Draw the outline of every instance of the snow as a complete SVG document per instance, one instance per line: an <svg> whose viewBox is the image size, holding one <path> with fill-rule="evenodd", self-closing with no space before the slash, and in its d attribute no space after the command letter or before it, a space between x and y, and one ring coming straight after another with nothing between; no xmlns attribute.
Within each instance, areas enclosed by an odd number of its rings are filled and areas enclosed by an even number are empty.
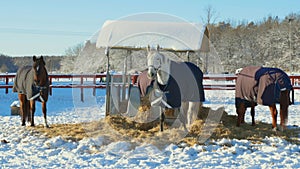
<svg viewBox="0 0 300 169"><path fill-rule="evenodd" d="M104 136L85 138L77 142L68 141L61 137L48 138L33 131L20 126L20 116L10 116L10 106L18 97L13 93L5 94L4 90L0 90L0 141L0 162L1 168L230 168L300 168L300 146L289 142L278 137L265 137L259 142L255 142L248 140L228 139L224 138L219 140L209 140L202 145L195 145L191 147L184 145L169 144L162 147L157 147L151 144L145 143L138 144L130 141L119 141L111 142ZM85 90L85 102L81 103L77 101L78 91L67 89L54 89L53 96L50 96L48 106L48 120L49 124L62 123L76 123L104 117L104 90L97 90L96 96L92 96L92 92L88 89ZM217 107L224 106L225 110L230 114L235 114L234 97L234 91L205 91L207 100L203 106ZM299 114L300 106L300 90L295 90L296 104L291 106L290 105L288 127L300 127L300 118ZM270 123L271 116L267 107L261 106L257 106L257 111L256 119L263 122ZM37 107L35 119L36 124L44 124L40 107ZM251 123L251 117L249 112L246 113L246 122Z"/></svg>
<svg viewBox="0 0 300 169"><path fill-rule="evenodd" d="M145 21L123 20L107 20L103 25L99 33L96 45L98 48L103 47L121 47L140 48L144 48L150 45L157 45L158 41L160 46L166 49L181 50L192 50L197 51L201 49L203 52L208 50L208 42L205 38L205 31L208 31L205 25L180 21L169 22L153 21Z"/></svg>

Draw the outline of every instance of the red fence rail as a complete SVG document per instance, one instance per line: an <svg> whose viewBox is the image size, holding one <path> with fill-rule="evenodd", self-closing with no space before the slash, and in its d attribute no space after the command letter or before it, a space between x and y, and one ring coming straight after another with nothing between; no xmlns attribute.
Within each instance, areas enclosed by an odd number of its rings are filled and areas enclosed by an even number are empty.
<svg viewBox="0 0 300 169"><path fill-rule="evenodd" d="M104 83L104 79L106 78L106 74L49 74L50 84L50 95L52 95L52 89L55 88L79 88L82 90L85 88L93 88L94 90L98 88L104 88L106 87L106 83ZM223 74L225 75L204 75L204 89L207 90L234 90L235 88L235 83L237 76L233 75ZM5 89L5 93L8 93L8 89L13 87L14 86L8 83L12 82L15 76L15 74L0 74L0 82L4 80L4 84L0 84L0 90L1 88ZM293 86L294 89L300 89L300 75L290 75L291 82ZM69 79L70 81L74 81L74 79L78 79L76 80L80 82L76 84L59 84L60 79ZM137 74L133 75L131 75L131 77L132 83L136 85ZM88 80L91 81L92 78L92 83L86 84L83 82ZM122 75L112 75L115 77L122 77ZM53 84L53 82L55 79L57 83Z"/></svg>

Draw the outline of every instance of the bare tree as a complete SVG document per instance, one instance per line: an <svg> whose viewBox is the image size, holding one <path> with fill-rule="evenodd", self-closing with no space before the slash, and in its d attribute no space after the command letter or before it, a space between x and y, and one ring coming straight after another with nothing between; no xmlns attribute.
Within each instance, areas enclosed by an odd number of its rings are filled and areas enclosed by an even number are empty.
<svg viewBox="0 0 300 169"><path fill-rule="evenodd" d="M214 23L215 23L218 17L216 10L210 5L209 5L204 9L205 13L205 16L203 17L201 17L203 23L208 24L206 25L210 25Z"/></svg>
<svg viewBox="0 0 300 169"><path fill-rule="evenodd" d="M85 44L82 43L78 44L72 47L69 47L67 50L66 48L65 55L68 56L78 56L84 47L84 45Z"/></svg>
<svg viewBox="0 0 300 169"><path fill-rule="evenodd" d="M70 48L66 49L64 59L62 59L61 64L61 70L59 70L65 73L71 73L73 71L75 62L83 48L84 48L84 44L80 43L81 44L78 44L72 47L68 47Z"/></svg>

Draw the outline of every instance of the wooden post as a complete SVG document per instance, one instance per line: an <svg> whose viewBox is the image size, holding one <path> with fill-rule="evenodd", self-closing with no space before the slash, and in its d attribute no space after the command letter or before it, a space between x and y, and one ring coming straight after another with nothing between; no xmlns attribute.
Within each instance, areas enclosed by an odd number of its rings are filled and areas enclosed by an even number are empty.
<svg viewBox="0 0 300 169"><path fill-rule="evenodd" d="M126 80L127 70L127 66L128 58L127 60L128 56L127 55L128 55L128 51L127 50L127 54L125 57L124 64L124 68L122 78L122 87L121 91L122 89L122 94L121 101L123 102L125 100L126 82L127 78Z"/></svg>
<svg viewBox="0 0 300 169"><path fill-rule="evenodd" d="M83 84L83 77L81 74L80 80L81 88L80 86L81 92L81 101L84 102L84 96L83 91L84 93Z"/></svg>
<svg viewBox="0 0 300 169"><path fill-rule="evenodd" d="M187 61L190 62L190 58L189 51L186 52Z"/></svg>
<svg viewBox="0 0 300 169"><path fill-rule="evenodd" d="M117 87L117 95L116 95L117 97L118 98L114 100L118 102L114 104L114 106L117 111L118 112L114 112L119 114L120 112L121 105L120 107L121 99L120 95L121 93L121 87L122 89L121 85L117 85L116 89Z"/></svg>
<svg viewBox="0 0 300 169"><path fill-rule="evenodd" d="M207 74L208 74L208 53L205 52L205 68L204 73Z"/></svg>
<svg viewBox="0 0 300 169"><path fill-rule="evenodd" d="M50 96L52 96L52 77L50 75L49 79L50 79L49 92Z"/></svg>
<svg viewBox="0 0 300 169"><path fill-rule="evenodd" d="M130 89L132 80L131 81L132 77L129 73L129 75L127 77L128 88L127 87L128 93L128 94L126 98L126 100L130 100L129 99L130 90L129 89ZM132 83L132 85L133 85L133 84Z"/></svg>
<svg viewBox="0 0 300 169"><path fill-rule="evenodd" d="M5 84L7 85L6 90L6 94L8 94L8 86L9 80L8 76L6 76L6 80Z"/></svg>
<svg viewBox="0 0 300 169"><path fill-rule="evenodd" d="M294 98L294 89L292 87L292 104L294 104L295 103Z"/></svg>
<svg viewBox="0 0 300 169"><path fill-rule="evenodd" d="M93 96L96 96L96 74L93 78L93 85L94 83L93 92Z"/></svg>
<svg viewBox="0 0 300 169"><path fill-rule="evenodd" d="M110 83L110 75L109 73L110 69L109 54L109 50L108 46L105 50L105 54L107 57L107 61L106 76L106 116L110 115L109 114L110 108L110 96L111 92Z"/></svg>

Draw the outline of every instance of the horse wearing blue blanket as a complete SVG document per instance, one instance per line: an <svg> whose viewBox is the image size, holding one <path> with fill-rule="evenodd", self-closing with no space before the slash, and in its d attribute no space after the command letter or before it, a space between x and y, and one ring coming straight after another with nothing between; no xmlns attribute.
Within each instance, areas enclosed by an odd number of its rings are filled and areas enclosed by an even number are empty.
<svg viewBox="0 0 300 169"><path fill-rule="evenodd" d="M159 47L152 52L148 46L148 70L147 74L150 79L155 80L153 84L155 92L161 94L160 99L154 100L152 101L151 105L157 105L161 106L165 108L171 108L181 112L179 112L180 118L184 125L184 128L189 127L197 119L197 115L202 104L205 100L203 85L203 73L197 66L190 62L180 62L174 61L170 59L166 56L159 52ZM164 118L164 114L162 114L162 119Z"/></svg>
<svg viewBox="0 0 300 169"><path fill-rule="evenodd" d="M275 131L277 128L277 114L276 103L280 103L280 122L281 130L285 129L288 117L288 108L290 104L290 99L289 95L292 88L291 82L289 76L285 72L280 69L276 68L263 67L255 66L249 66L242 69L238 74L236 83L235 96L235 100L236 110L238 115L237 126L240 126L241 123L244 123L244 118L247 107L251 107L252 125L255 125L255 119L254 121L255 111L254 109L257 104L268 106L270 110L272 117L272 127Z"/></svg>

